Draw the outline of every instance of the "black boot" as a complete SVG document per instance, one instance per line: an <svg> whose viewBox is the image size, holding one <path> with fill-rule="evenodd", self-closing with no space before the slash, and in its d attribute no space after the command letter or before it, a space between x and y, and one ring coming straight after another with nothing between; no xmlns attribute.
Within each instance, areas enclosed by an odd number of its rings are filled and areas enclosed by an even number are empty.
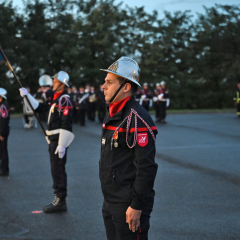
<svg viewBox="0 0 240 240"><path fill-rule="evenodd" d="M67 208L65 199L63 200L59 198L55 195L55 197L53 201L50 205L46 206L43 207L43 211L46 213L64 212L67 211Z"/></svg>
<svg viewBox="0 0 240 240"><path fill-rule="evenodd" d="M9 171L6 171L0 170L0 176L9 176Z"/></svg>

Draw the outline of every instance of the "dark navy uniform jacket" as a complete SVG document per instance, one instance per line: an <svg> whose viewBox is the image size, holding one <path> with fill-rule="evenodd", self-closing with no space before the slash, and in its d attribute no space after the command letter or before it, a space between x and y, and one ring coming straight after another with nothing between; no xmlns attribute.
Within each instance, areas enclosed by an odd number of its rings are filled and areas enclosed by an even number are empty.
<svg viewBox="0 0 240 240"><path fill-rule="evenodd" d="M59 101L61 97L67 93L65 90L57 99L53 100L54 96L53 94L48 100L43 103L39 103L39 107L36 110L36 112L44 112L46 111L50 112L50 109L51 111L51 115L48 124L47 130L49 130L64 129L69 131L72 132L72 106L67 105L66 101L63 97L61 100L61 105L62 103L61 109L59 109ZM50 141L51 140L56 140L59 138L59 134L55 134L53 135L48 137ZM50 108L54 103L55 105L52 111Z"/></svg>
<svg viewBox="0 0 240 240"><path fill-rule="evenodd" d="M155 137L157 133L157 130L148 112L136 101L133 95L130 99L120 111L111 117L108 112L104 120L102 132L101 156L99 164L99 171L102 190L105 201L112 203L128 203L133 209L142 210L147 202L153 199L155 193L153 188L158 166L155 162L155 142L151 133L142 121L137 117L137 129L136 144L133 148L132 146L134 142L135 122L135 116L133 113L130 125L129 135L126 136L127 126L127 121L122 125L118 132L117 147L114 146L113 135L116 129L131 112L133 108L147 124L148 124L152 131ZM127 138L129 145L128 147L126 140L127 136Z"/></svg>
<svg viewBox="0 0 240 240"><path fill-rule="evenodd" d="M10 119L9 110L7 105L5 101L2 101L0 104L0 108L3 104L5 106L5 110L2 110L4 111L0 113L0 136L4 137L4 138L8 137L10 130L9 123Z"/></svg>

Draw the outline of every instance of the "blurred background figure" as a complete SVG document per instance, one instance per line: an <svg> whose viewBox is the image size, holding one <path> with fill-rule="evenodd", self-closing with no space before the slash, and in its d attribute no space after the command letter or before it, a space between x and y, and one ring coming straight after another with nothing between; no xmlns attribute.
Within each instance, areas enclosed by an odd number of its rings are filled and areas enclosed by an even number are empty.
<svg viewBox="0 0 240 240"><path fill-rule="evenodd" d="M71 96L72 90L70 86L67 90L69 96Z"/></svg>
<svg viewBox="0 0 240 240"><path fill-rule="evenodd" d="M39 79L39 82L40 88L39 88L37 93L34 96L36 100L40 103L42 103L52 98L52 97L54 93L51 87L52 87L53 80L52 79L50 76L45 74L46 75L42 75ZM46 122L48 118L48 113L46 112L41 112L43 113L38 113L40 120Z"/></svg>
<svg viewBox="0 0 240 240"><path fill-rule="evenodd" d="M166 108L170 105L169 92L167 88L166 90L166 84L163 80L160 84L160 94L158 95L159 105L159 117L158 121L161 123L166 123L165 119L166 117Z"/></svg>
<svg viewBox="0 0 240 240"><path fill-rule="evenodd" d="M106 103L103 89L102 88L102 83L101 85L100 83L99 88L96 92L97 104L98 115L98 119L100 123L103 123L103 120L106 114Z"/></svg>
<svg viewBox="0 0 240 240"><path fill-rule="evenodd" d="M78 120L80 124L80 126L86 126L85 119L86 112L88 108L88 101L89 93L86 93L86 92L83 86L80 86L79 91L79 93L77 95L77 101L78 101L76 109L78 110Z"/></svg>
<svg viewBox="0 0 240 240"><path fill-rule="evenodd" d="M240 116L240 83L238 83L237 86L238 90L236 92L235 96L233 100L235 101L235 105L237 108L237 114L239 118Z"/></svg>
<svg viewBox="0 0 240 240"><path fill-rule="evenodd" d="M33 128L33 127L37 128L37 123L35 119L34 114L25 97L23 99L23 127L26 129ZM29 93L30 93L30 89L31 88L27 87L26 88L28 92Z"/></svg>
<svg viewBox="0 0 240 240"><path fill-rule="evenodd" d="M148 109L152 107L152 94L150 90L148 88L148 83L144 83L143 85L143 89L141 93L140 105L141 105L148 111L150 110Z"/></svg>
<svg viewBox="0 0 240 240"><path fill-rule="evenodd" d="M156 87L154 91L153 102L154 102L155 116L157 122L160 118L159 113L160 115L160 111L159 102L158 96L161 92L160 83L156 83Z"/></svg>
<svg viewBox="0 0 240 240"><path fill-rule="evenodd" d="M96 99L96 94L94 86L91 86L89 94L88 112L88 119L91 121L95 121L95 115L96 107L96 103L97 97Z"/></svg>
<svg viewBox="0 0 240 240"><path fill-rule="evenodd" d="M78 112L77 105L78 107L77 96L78 92L76 86L72 86L72 90L70 96L71 102L72 100L73 108L73 123L77 124L78 122Z"/></svg>
<svg viewBox="0 0 240 240"><path fill-rule="evenodd" d="M88 93L91 91L91 87L88 83L85 88L85 92Z"/></svg>
<svg viewBox="0 0 240 240"><path fill-rule="evenodd" d="M135 98L137 102L141 102L140 101L142 93L142 89L139 88L136 92L135 94Z"/></svg>
<svg viewBox="0 0 240 240"><path fill-rule="evenodd" d="M5 101L7 97L6 96L7 92L5 89L1 88L0 89L0 161L1 159L0 168L0 176L9 176L9 161L7 144L8 142L8 138L10 130L9 123L10 119L9 110L8 106Z"/></svg>

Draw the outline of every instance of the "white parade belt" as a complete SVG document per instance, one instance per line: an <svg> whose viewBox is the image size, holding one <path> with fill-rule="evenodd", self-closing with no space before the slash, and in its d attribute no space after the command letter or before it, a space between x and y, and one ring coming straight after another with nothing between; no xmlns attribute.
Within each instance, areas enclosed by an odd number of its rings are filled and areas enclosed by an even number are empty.
<svg viewBox="0 0 240 240"><path fill-rule="evenodd" d="M56 135L54 134L59 134L60 133L60 129L57 129L53 130L49 130L51 131L47 130L46 131L47 136Z"/></svg>

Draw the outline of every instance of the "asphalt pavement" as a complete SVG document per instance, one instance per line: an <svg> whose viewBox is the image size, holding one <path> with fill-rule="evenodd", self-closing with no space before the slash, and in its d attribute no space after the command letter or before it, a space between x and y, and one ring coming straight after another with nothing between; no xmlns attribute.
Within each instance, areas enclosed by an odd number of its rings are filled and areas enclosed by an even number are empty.
<svg viewBox="0 0 240 240"><path fill-rule="evenodd" d="M240 160L239 155L240 133L239 129L240 119L234 114L180 114L167 116L167 124L156 123L159 132L156 144L157 149L156 158L159 168L155 183L156 198L151 220L151 227L149 233L149 240L211 240L240 239ZM101 213L101 208L103 200L98 174L98 164L100 152L101 134L101 124L97 122L87 122L87 127L74 126L73 131L76 137L69 149L67 166L68 182L68 196L67 201L68 211L64 213L46 214L42 212L42 207L50 203L53 199L53 194L47 143L40 128L34 129L23 129L21 118L11 119L11 130L9 140L10 177L0 177L0 239L13 240L105 240L106 236Z"/></svg>

